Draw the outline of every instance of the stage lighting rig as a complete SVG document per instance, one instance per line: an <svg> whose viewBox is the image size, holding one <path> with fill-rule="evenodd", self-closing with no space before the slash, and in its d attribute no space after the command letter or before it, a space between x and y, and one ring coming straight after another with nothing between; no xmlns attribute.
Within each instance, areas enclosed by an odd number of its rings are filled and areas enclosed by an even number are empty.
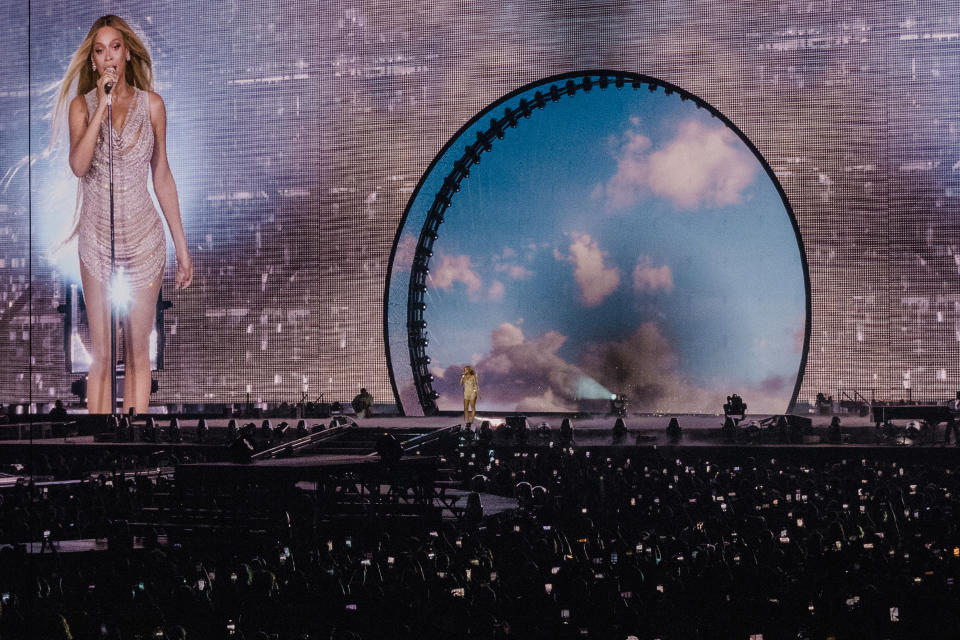
<svg viewBox="0 0 960 640"><path fill-rule="evenodd" d="M627 413L628 397L624 394L612 394L610 401L610 414L619 417L625 417Z"/></svg>
<svg viewBox="0 0 960 640"><path fill-rule="evenodd" d="M739 395L734 393L727 397L727 402L723 405L724 415L731 417L739 416L738 421L744 419L747 408L747 405Z"/></svg>

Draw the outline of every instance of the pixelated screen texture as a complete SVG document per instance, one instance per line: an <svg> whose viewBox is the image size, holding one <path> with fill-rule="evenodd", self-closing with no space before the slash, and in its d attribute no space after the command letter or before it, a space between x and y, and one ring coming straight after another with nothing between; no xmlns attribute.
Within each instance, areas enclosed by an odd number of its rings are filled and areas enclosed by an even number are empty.
<svg viewBox="0 0 960 640"><path fill-rule="evenodd" d="M960 295L958 245L960 27L955 2L598 2L586 4L533 0L497 3L344 2L239 0L89 3L70 0L58 3L14 1L0 7L0 40L8 51L26 51L0 64L0 174L49 140L48 88L62 73L71 54L99 12L119 12L148 36L168 114L168 146L197 275L194 288L173 294L173 256L170 250L164 295L175 304L167 314L165 364L153 402L185 402L297 401L302 395L345 400L364 384L379 402L393 400L383 330L383 293L391 247L407 201L425 170L444 144L481 109L509 92L552 74L606 67L659 77L704 98L745 133L776 172L800 225L810 270L812 311L809 354L799 400L854 390L886 399L951 397L960 385ZM70 275L46 259L52 234L72 213L75 183L63 182L63 153L17 174L0 196L0 359L0 403L70 396L62 346L62 320L57 311Z"/></svg>

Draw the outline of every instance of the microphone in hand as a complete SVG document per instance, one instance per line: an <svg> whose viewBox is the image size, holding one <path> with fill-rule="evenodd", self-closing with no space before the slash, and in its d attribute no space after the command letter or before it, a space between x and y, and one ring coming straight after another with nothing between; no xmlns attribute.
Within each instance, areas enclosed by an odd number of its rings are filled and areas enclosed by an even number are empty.
<svg viewBox="0 0 960 640"><path fill-rule="evenodd" d="M104 86L104 91L106 95L109 95L114 85L114 81L108 81ZM116 73L116 67L110 67L107 69Z"/></svg>

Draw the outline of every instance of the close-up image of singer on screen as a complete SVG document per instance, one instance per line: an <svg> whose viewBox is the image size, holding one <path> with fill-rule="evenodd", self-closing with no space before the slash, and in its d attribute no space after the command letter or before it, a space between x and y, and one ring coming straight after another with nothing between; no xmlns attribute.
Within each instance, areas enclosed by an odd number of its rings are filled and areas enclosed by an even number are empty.
<svg viewBox="0 0 960 640"><path fill-rule="evenodd" d="M148 178L152 175L154 190L176 247L176 289L188 287L193 280L193 268L181 219L176 184L168 163L166 149L166 110L162 98L153 91L152 58L140 39L123 19L110 14L97 19L73 56L62 81L54 111L53 145L66 116L69 129L69 166L80 181L72 236L77 238L82 286L90 329L91 363L86 386L89 413L111 413L111 305L116 306L124 347L124 380L123 410L146 413L151 385L149 342L166 261L164 226L148 191Z"/></svg>

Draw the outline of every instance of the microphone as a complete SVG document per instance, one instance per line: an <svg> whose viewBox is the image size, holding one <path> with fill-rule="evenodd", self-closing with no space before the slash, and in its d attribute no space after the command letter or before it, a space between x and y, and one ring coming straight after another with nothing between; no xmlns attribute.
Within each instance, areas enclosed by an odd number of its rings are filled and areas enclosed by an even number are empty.
<svg viewBox="0 0 960 640"><path fill-rule="evenodd" d="M105 95L109 95L113 87L114 82L108 82L104 85ZM116 72L116 67L109 67L115 72Z"/></svg>

